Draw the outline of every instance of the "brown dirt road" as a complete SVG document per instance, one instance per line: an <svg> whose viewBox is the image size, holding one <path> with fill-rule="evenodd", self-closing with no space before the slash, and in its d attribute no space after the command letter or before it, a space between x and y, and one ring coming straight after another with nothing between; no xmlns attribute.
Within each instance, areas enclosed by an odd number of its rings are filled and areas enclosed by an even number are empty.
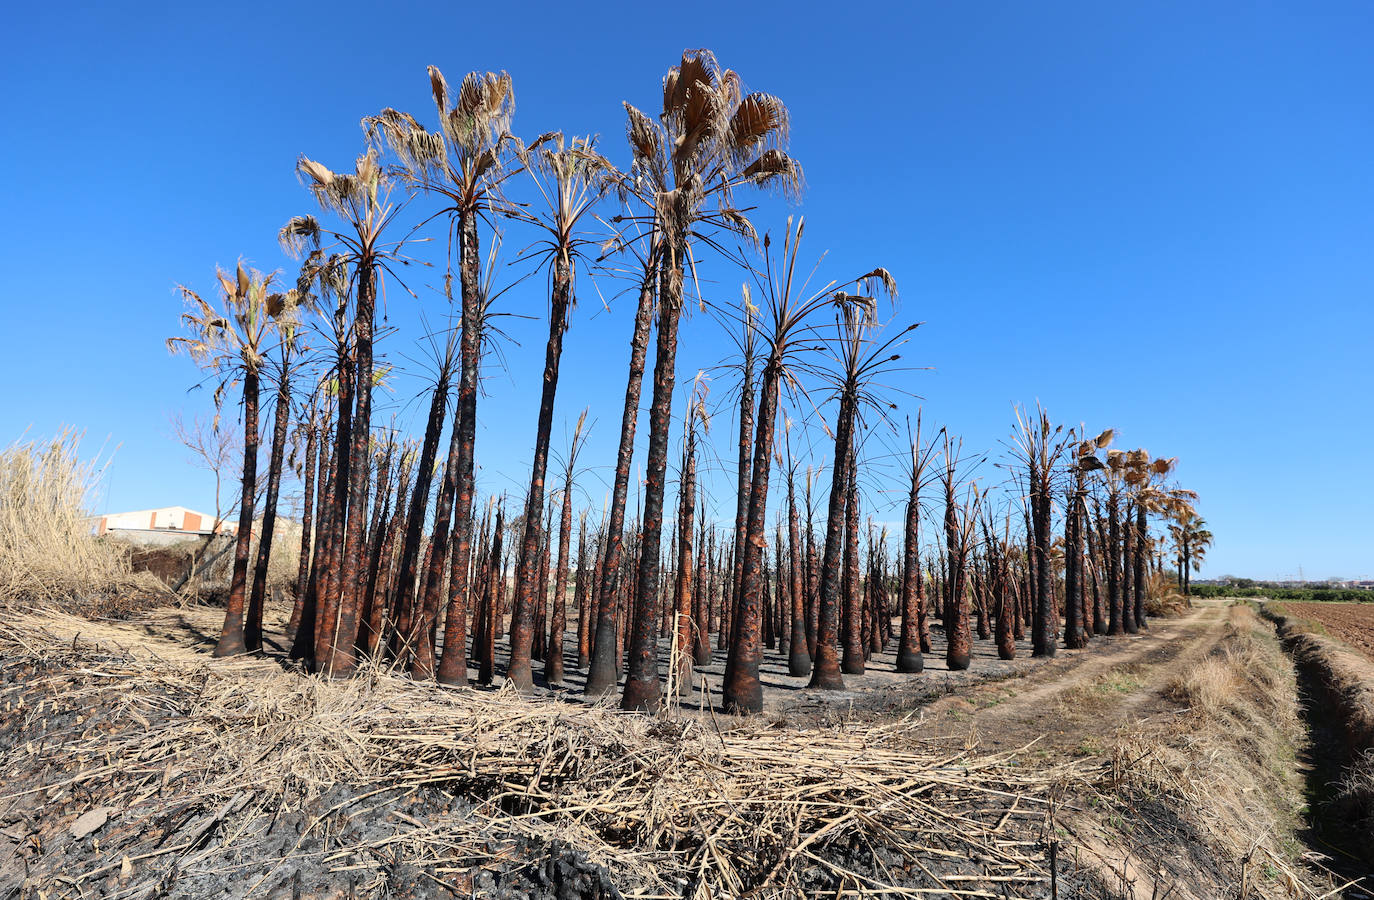
<svg viewBox="0 0 1374 900"><path fill-rule="evenodd" d="M933 702L921 711L932 734L962 741L964 747L1003 752L1034 743L1033 752L1047 757L1056 754L1093 755L1116 733L1155 715L1174 715L1184 710L1162 696L1164 686L1191 663L1205 657L1224 635L1228 601L1199 600L1182 618L1151 621L1149 631L1133 636L1095 638L1085 651L1063 651L1015 679L978 684Z"/></svg>
<svg viewBox="0 0 1374 900"><path fill-rule="evenodd" d="M845 691L814 691L806 688L806 679L787 676L785 660L769 651L761 668L767 716L802 728L813 722L862 724L908 714L922 717L931 736L993 752L1014 749L1036 741L1036 751L1094 752L1102 738L1153 714L1179 709L1160 696L1159 689L1189 661L1203 657L1222 636L1227 601L1199 599L1182 618L1150 620L1150 628L1137 635L1095 636L1085 650L1059 650L1055 659L1031 659L1029 641L1022 642L1015 661L998 660L990 641L975 641L973 664L968 671L951 672L944 666L942 629L932 625L933 648L922 674L897 674L893 652L874 655L862 676L847 675ZM158 610L127 626L164 648L203 654L212 646L222 612L215 607ZM712 665L697 668L693 693L681 700L685 711L699 711L703 679L709 692L711 706L717 706L725 655L717 650ZM564 699L579 699L582 676L570 658ZM264 637L283 651L287 640L274 627Z"/></svg>

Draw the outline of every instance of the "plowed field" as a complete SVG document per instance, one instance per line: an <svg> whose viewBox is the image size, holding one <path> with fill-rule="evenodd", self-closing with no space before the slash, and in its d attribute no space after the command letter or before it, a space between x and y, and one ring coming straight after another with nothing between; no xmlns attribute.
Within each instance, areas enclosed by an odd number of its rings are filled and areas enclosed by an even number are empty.
<svg viewBox="0 0 1374 900"><path fill-rule="evenodd" d="M1374 603L1308 602L1284 602L1283 605L1292 615L1322 624L1332 636L1360 650L1367 656L1374 660Z"/></svg>

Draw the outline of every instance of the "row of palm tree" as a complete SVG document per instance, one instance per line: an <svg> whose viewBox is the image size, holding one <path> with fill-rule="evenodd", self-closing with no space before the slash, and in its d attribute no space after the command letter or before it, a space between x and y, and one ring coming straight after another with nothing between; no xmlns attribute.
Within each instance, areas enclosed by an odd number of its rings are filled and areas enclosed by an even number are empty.
<svg viewBox="0 0 1374 900"><path fill-rule="evenodd" d="M438 127L391 108L362 120L370 145L347 173L302 156L295 167L321 212L290 219L278 238L300 265L295 288L275 291L277 277L244 270L220 275L219 306L183 287L190 308L169 347L189 352L217 380L216 406L241 389L245 449L239 539L218 656L261 650L267 564L293 414L304 505L300 568L291 618L292 657L331 677L348 676L363 658L384 658L420 679L465 685L471 663L490 682L498 636L509 635L505 677L521 691L535 688L535 659L548 686L563 684L571 581L578 657L591 698L622 688L623 708L654 711L663 701L665 641L673 690L690 685L693 666L711 663L710 636L725 653L723 708L747 714L764 708L760 667L766 648L784 648L789 672L820 689L840 688L890 636L894 596L901 596L898 670L917 673L929 648L927 597L939 596L951 669L971 664L970 615L977 613L981 638L994 620L1002 652L1028 619L1036 655L1053 655L1061 624L1069 647L1085 643L1084 573L1104 573L1111 631L1142 626L1151 509L1182 510L1191 496L1163 486L1172 464L1106 448L1111 434L1084 441L1081 429L1052 428L1046 413L1020 414L1008 464L1025 519L1014 536L1009 513L998 537L990 491L971 478L954 437L910 434L909 485L900 554L889 554L885 530L869 536L867 565L861 561L860 488L867 437L893 429L895 404L884 384L917 326L888 326L879 301L897 302L897 282L883 266L842 281L818 279L800 256L805 220L789 218L779 254L736 198L749 187L800 194L802 169L786 152L789 112L776 96L750 92L706 50L687 51L663 80L663 109L653 118L626 103L630 164L619 170L589 139L550 132L525 143L513 134L514 86L506 73L469 73L455 90L435 66L427 71ZM577 460L586 437L584 412L561 464L554 497L547 488L562 355L580 282L612 265L630 273L637 299L613 484L601 520L588 541L589 510L581 510L576 563L571 554ZM505 228L529 229L538 237L515 261L546 275L548 331L528 486L508 517L505 497L479 504L475 468L481 371L497 329L496 249ZM703 381L694 382L684 420L678 503L666 557L664 538L679 334L691 284L700 307L729 323L739 349L739 449L733 534L719 534L707 514L697 460L711 420ZM402 276L419 236L440 227L447 238L443 286L457 323L443 335L422 436L412 439L377 421L372 398L391 370L378 356L378 298L389 288L410 292ZM820 411L832 446L827 511L816 536L812 487L823 468L808 469L802 516L788 426ZM266 373L276 386L266 494L251 590L247 578L255 518L261 380ZM740 302L703 298L697 263L707 254L743 268L746 279ZM628 528L630 483L651 333L655 338L645 457L634 524ZM933 564L922 561L923 489L937 481L943 490L943 539ZM769 499L776 463L786 477L786 504ZM768 516L783 512L770 560ZM1057 508L1065 528L1058 545L1052 528ZM1026 587L1008 601L1018 572ZM519 182L533 200L512 200Z"/></svg>

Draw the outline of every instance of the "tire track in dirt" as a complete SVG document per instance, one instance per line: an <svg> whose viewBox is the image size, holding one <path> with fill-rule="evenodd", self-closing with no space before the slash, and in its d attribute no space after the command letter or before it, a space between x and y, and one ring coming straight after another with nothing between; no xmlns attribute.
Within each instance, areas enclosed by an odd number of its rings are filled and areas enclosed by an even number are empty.
<svg viewBox="0 0 1374 900"><path fill-rule="evenodd" d="M962 740L964 747L1004 751L1033 743L1037 754L1096 752L1104 738L1155 714L1178 712L1177 706L1161 696L1161 689L1189 664L1205 657L1225 634L1225 601L1200 601L1186 616L1171 620L1152 620L1149 631L1134 635L1095 638L1085 650L1064 652L1018 678L975 686L932 703L923 709L928 735Z"/></svg>

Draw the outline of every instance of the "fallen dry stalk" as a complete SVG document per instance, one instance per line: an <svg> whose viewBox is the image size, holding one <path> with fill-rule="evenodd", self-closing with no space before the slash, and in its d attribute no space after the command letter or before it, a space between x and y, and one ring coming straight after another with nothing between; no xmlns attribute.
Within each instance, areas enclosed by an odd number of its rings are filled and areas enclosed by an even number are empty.
<svg viewBox="0 0 1374 900"><path fill-rule="evenodd" d="M101 804L124 808L124 819L166 816L173 804L215 810L192 841L199 850L212 828L232 842L257 825L228 822L240 808L261 807L260 819L304 804L343 784L355 790L313 819L292 849L257 865L263 889L305 856L306 838L327 832L335 818L386 792L439 792L467 803L459 813L418 818L393 814L385 837L325 840L332 871L381 877L390 860L403 858L441 879L501 860L500 836L527 836L576 848L609 869L616 884L632 896L812 895L901 896L999 897L1049 879L1043 858L1006 829L1011 813L1042 805L1056 787L1080 774L1073 765L1023 769L1014 753L975 757L921 739L919 722L799 730L730 719L719 732L704 718L651 718L553 700L528 700L511 691L449 690L373 671L339 683L292 674L263 659L212 661L200 652L141 637L135 625L29 615L11 616L0 639L5 669L18 676L24 698L48 697L26 713L38 717L58 707L96 711L61 732L48 731L40 747L16 747L3 762L33 769L62 762L70 777L52 779L31 790L103 792ZM80 882L119 867L117 854L67 874ZM0 810L14 795L0 792Z"/></svg>

